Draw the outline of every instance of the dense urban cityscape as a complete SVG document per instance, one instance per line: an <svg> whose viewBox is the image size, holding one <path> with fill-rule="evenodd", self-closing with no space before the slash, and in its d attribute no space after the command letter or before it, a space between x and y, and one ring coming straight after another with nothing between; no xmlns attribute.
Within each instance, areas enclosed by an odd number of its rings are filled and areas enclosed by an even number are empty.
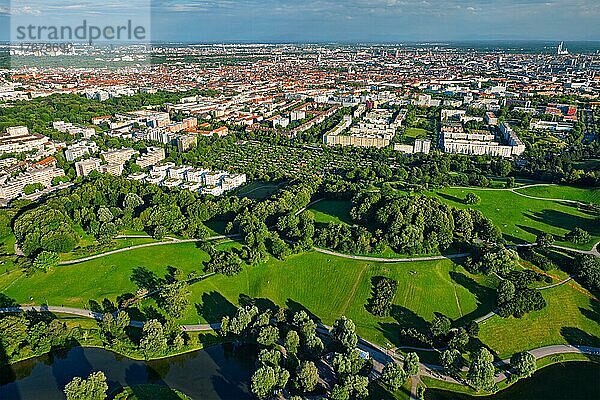
<svg viewBox="0 0 600 400"><path fill-rule="evenodd" d="M600 47L599 42L435 42L367 44L161 43L128 45L74 44L44 48L5 44L0 54L0 398L7 399L396 399L590 399L600 395Z"/></svg>

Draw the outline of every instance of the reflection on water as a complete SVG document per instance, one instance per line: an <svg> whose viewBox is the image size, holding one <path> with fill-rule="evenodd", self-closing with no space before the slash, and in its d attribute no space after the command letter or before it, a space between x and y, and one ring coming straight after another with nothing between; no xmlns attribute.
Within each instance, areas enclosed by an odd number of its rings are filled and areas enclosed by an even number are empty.
<svg viewBox="0 0 600 400"><path fill-rule="evenodd" d="M114 391L121 387L147 383L167 385L188 395L194 399L210 400L251 399L248 384L255 361L248 355L256 353L245 348L234 351L232 345L223 345L167 359L147 362L135 361L102 349L88 348L76 348L66 351L60 351L22 362L0 370L0 400L64 400L62 389L75 376L87 376L90 372L101 370L106 374L110 392ZM542 369L529 379L523 380L494 396L475 398L443 391L427 390L426 400L579 400L600 399L600 364L577 362L559 364Z"/></svg>
<svg viewBox="0 0 600 400"><path fill-rule="evenodd" d="M62 392L65 385L75 376L86 376L93 371L102 371L106 374L110 392L122 387L148 383L166 385L184 393L195 399L210 399L221 400L250 398L248 383L254 361L243 354L250 354L254 352L232 351L231 345L222 345L172 358L147 362L135 361L102 349L78 347L67 351L56 352L40 357L18 363L8 368L0 370L0 400L25 400L29 399L64 400Z"/></svg>
<svg viewBox="0 0 600 400"><path fill-rule="evenodd" d="M426 400L551 400L587 400L600 399L600 364L581 362L570 362L546 367L535 373L533 377L521 381L496 395L484 397L474 397L436 390L427 390L426 395Z"/></svg>

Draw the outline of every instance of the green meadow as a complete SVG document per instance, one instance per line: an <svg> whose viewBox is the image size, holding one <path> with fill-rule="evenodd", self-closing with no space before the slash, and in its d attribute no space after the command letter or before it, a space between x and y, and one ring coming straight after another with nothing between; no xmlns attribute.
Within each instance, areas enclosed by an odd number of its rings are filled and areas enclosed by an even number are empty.
<svg viewBox="0 0 600 400"><path fill-rule="evenodd" d="M550 199L555 199L568 200L600 205L600 189L595 188L591 189L581 188L569 186L547 185L542 186L533 186L515 189L518 192L529 196Z"/></svg>
<svg viewBox="0 0 600 400"><path fill-rule="evenodd" d="M347 224L349 225L353 223L350 216L350 211L352 207L352 202L345 200L322 200L309 207L309 209L315 216L315 222L323 224L327 224L331 222L338 223Z"/></svg>
<svg viewBox="0 0 600 400"><path fill-rule="evenodd" d="M524 197L507 190L498 190L451 188L444 188L433 192L433 194L448 204L458 208L471 208L479 210L493 221L501 230L506 240L510 243L518 244L535 242L537 234L545 232L553 234L560 245L588 250L600 240L600 223L597 216L590 212L578 209L576 205L547 200L537 200ZM588 243L577 245L564 241L563 236L575 227L579 227L588 231L592 237ZM482 199L478 205L464 205L464 198L468 192L474 193Z"/></svg>

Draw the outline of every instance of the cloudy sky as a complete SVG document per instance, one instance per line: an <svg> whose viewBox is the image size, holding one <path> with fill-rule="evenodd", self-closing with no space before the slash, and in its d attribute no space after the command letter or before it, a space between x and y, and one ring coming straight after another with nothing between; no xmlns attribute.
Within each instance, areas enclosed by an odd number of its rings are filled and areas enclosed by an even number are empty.
<svg viewBox="0 0 600 400"><path fill-rule="evenodd" d="M7 40L11 20L75 24L84 18L101 24L125 16L142 17L147 14L152 16L152 39L166 41L270 41L274 42L291 41L305 42L318 41L439 41L462 40L600 40L600 0L355 0L108 0L100 1L74 0L0 0L0 39Z"/></svg>

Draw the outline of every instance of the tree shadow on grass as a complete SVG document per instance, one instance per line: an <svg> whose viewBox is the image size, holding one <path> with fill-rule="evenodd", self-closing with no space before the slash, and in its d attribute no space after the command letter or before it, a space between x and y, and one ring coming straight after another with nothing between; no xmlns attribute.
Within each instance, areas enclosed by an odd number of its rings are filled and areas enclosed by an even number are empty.
<svg viewBox="0 0 600 400"><path fill-rule="evenodd" d="M272 300L264 298L253 298L243 293L238 296L238 304L243 307L250 306L256 306L261 313L270 310L275 313L279 308Z"/></svg>
<svg viewBox="0 0 600 400"><path fill-rule="evenodd" d="M561 327L561 334L566 341L571 345L578 346L585 346L600 347L600 338L597 337L586 332L581 329L574 327Z"/></svg>
<svg viewBox="0 0 600 400"><path fill-rule="evenodd" d="M202 294L202 299L201 303L196 303L195 305L198 315L202 317L210 323L220 322L224 316L230 316L235 314L237 309L235 305L230 302L221 294L215 291L210 291L212 292Z"/></svg>
<svg viewBox="0 0 600 400"><path fill-rule="evenodd" d="M466 204L464 202L464 199L451 195L443 193L437 192L436 194L446 200L457 203L462 205Z"/></svg>
<svg viewBox="0 0 600 400"><path fill-rule="evenodd" d="M162 279L158 277L155 273L151 271L147 268L142 266L140 266L133 269L131 277L131 281L137 285L140 289L144 289L149 291L153 290L159 286L164 283Z"/></svg>
<svg viewBox="0 0 600 400"><path fill-rule="evenodd" d="M589 309L581 307L579 309L582 314L583 315L587 318L597 323L598 324L600 324L600 304L597 300L591 299L589 300L591 309Z"/></svg>
<svg viewBox="0 0 600 400"><path fill-rule="evenodd" d="M466 289L476 297L478 307L470 313L463 316L455 321L455 326L463 326L474 320L487 314L495 309L495 290L479 284L473 279L462 273L451 271L449 274L451 279L456 283Z"/></svg>
<svg viewBox="0 0 600 400"><path fill-rule="evenodd" d="M527 217L539 222L570 231L576 227L579 227L587 231L594 236L600 236L600 224L592 218L586 218L551 209L545 209L541 211L531 214L527 214Z"/></svg>
<svg viewBox="0 0 600 400"><path fill-rule="evenodd" d="M305 311L308 316L314 321L318 323L322 322L320 318L314 314L308 309L301 304L291 299L287 299L286 304L286 306L289 311L291 316L292 316L298 312L303 311Z"/></svg>
<svg viewBox="0 0 600 400"><path fill-rule="evenodd" d="M379 322L377 330L380 331L389 342L397 346L409 345L426 346L426 344L418 342L410 338L403 337L399 332L403 329L415 329L424 334L426 334L429 326L429 323L423 318L411 310L401 306L396 305L392 305L390 315L396 322L392 323L388 322Z"/></svg>
<svg viewBox="0 0 600 400"><path fill-rule="evenodd" d="M503 233L502 236L505 241L509 243L519 244L523 244L527 242L524 239L516 237L516 236L505 233Z"/></svg>
<svg viewBox="0 0 600 400"><path fill-rule="evenodd" d="M529 226L521 225L517 225L515 226L526 232L536 237L546 232L543 231Z"/></svg>
<svg viewBox="0 0 600 400"><path fill-rule="evenodd" d="M2 293L0 293L0 308L4 308L19 307L20 305L13 299Z"/></svg>

